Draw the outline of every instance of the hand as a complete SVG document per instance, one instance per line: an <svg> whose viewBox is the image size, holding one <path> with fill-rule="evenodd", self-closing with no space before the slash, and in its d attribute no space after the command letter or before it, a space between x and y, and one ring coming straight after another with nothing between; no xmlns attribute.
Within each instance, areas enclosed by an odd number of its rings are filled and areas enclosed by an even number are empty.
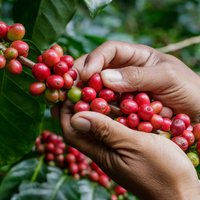
<svg viewBox="0 0 200 200"><path fill-rule="evenodd" d="M142 45L130 44L122 42L111 42L113 41L105 43L89 54L83 56L76 61L75 67L78 71L82 80L88 80L91 75L97 72L100 72L105 86L119 92L136 91L146 91L150 92L152 97L161 101L164 105L172 108L175 113L184 113L189 115L193 121L200 121L200 103L198 103L200 98L200 77L179 60L172 56L160 53L154 49L147 46Z"/></svg>

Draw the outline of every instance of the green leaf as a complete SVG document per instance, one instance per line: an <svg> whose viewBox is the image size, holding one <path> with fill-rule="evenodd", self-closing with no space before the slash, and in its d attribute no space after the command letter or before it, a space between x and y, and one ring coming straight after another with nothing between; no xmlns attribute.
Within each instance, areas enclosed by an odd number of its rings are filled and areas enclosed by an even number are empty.
<svg viewBox="0 0 200 200"><path fill-rule="evenodd" d="M49 45L57 41L60 36L64 33L66 26L72 17L75 11L75 0L69 0L71 1L65 0L33 0L35 1L27 0L17 0L15 6L14 10L16 14L15 15L15 20L19 21L24 24L27 31L26 37L32 40L36 45L39 49L43 50L49 47Z"/></svg>
<svg viewBox="0 0 200 200"><path fill-rule="evenodd" d="M35 138L39 135L44 111L45 105L41 103L41 97L37 98L29 94L29 86L34 80L32 75L31 70L27 68L23 70L23 73L17 76L12 74L6 69L0 70L0 128L0 139L1 143L0 154L0 166L12 163L20 159L22 156L30 151L33 145ZM33 50L36 57L39 53L32 45L30 48L30 55L33 55Z"/></svg>
<svg viewBox="0 0 200 200"><path fill-rule="evenodd" d="M84 0L84 1L86 4L89 10L91 16L94 17L106 6L113 1L111 0Z"/></svg>

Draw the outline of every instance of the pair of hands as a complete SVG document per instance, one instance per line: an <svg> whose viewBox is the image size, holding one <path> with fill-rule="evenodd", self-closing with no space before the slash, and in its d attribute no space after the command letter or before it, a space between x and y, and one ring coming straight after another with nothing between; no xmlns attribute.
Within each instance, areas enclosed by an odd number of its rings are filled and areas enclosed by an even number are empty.
<svg viewBox="0 0 200 200"><path fill-rule="evenodd" d="M93 112L82 112L72 115L69 102L65 101L60 111L60 116L61 124L66 141L68 143L87 155L92 159L115 181L142 199L154 200L159 199L185 199L192 200L200 198L200 187L196 173L191 162L180 148L168 139L154 134L147 134L132 130L126 127L104 115ZM161 101L164 105L172 108L175 113L185 113L189 115L193 121L200 119L200 104L198 104L200 97L200 77L192 71L179 60L172 56L160 53L152 48L142 45L131 44L111 41L103 44L89 54L81 57L75 62L75 66L82 80L87 81L93 73L100 72L105 86L118 92L139 91L146 91L150 92L152 97Z"/></svg>

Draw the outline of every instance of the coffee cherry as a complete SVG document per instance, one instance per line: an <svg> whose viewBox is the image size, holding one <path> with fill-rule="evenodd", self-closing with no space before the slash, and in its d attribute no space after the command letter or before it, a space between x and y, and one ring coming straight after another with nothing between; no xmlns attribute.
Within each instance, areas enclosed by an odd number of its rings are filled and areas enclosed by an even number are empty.
<svg viewBox="0 0 200 200"><path fill-rule="evenodd" d="M171 134L168 132L160 130L155 131L157 132L157 134L166 138L169 139L171 138Z"/></svg>
<svg viewBox="0 0 200 200"><path fill-rule="evenodd" d="M153 115L154 114L153 109L150 105L146 104L141 105L138 109L138 114L139 118L143 119L141 120L146 120L147 121L151 119Z"/></svg>
<svg viewBox="0 0 200 200"><path fill-rule="evenodd" d="M27 57L28 56L29 46L26 42L19 40L15 40L17 41L14 41L11 43L11 47L15 48L18 52L18 55L21 56Z"/></svg>
<svg viewBox="0 0 200 200"><path fill-rule="evenodd" d="M55 51L56 50L50 49L46 50L44 53L43 51L42 58L43 62L49 67L53 67L56 63L60 61L60 58Z"/></svg>
<svg viewBox="0 0 200 200"><path fill-rule="evenodd" d="M7 33L7 37L10 41L19 40L20 40L24 37L25 33L25 29L23 25L19 23L16 23L9 27L9 29Z"/></svg>
<svg viewBox="0 0 200 200"><path fill-rule="evenodd" d="M6 60L4 56L0 55L0 69L3 69L4 68L6 64Z"/></svg>
<svg viewBox="0 0 200 200"><path fill-rule="evenodd" d="M60 60L65 62L68 66L70 69L74 64L74 60L72 56L68 55L65 55L61 57Z"/></svg>
<svg viewBox="0 0 200 200"><path fill-rule="evenodd" d="M194 126L190 125L185 129L190 131L193 132L193 127Z"/></svg>
<svg viewBox="0 0 200 200"><path fill-rule="evenodd" d="M197 167L199 164L200 163L198 155L194 152L188 152L187 155L188 157L191 161L194 167Z"/></svg>
<svg viewBox="0 0 200 200"><path fill-rule="evenodd" d="M50 75L46 80L46 84L49 88L54 89L61 89L64 85L64 79L59 75Z"/></svg>
<svg viewBox="0 0 200 200"><path fill-rule="evenodd" d="M64 82L63 88L68 89L69 89L73 86L74 82L72 77L67 73L66 72L63 76Z"/></svg>
<svg viewBox="0 0 200 200"><path fill-rule="evenodd" d="M124 117L119 117L115 119L116 121L126 126L127 126L127 119Z"/></svg>
<svg viewBox="0 0 200 200"><path fill-rule="evenodd" d="M52 143L50 142L46 144L45 148L47 152L54 153L55 151L55 145Z"/></svg>
<svg viewBox="0 0 200 200"><path fill-rule="evenodd" d="M45 148L43 144L38 144L36 147L37 152L40 154L46 153L45 152Z"/></svg>
<svg viewBox="0 0 200 200"><path fill-rule="evenodd" d="M41 139L43 143L46 143L47 142L49 137L52 133L50 131L46 130L44 130L41 135Z"/></svg>
<svg viewBox="0 0 200 200"><path fill-rule="evenodd" d="M61 46L57 44L54 44L53 47L52 45L50 49L52 49L56 52L59 57L62 57L63 55L63 50Z"/></svg>
<svg viewBox="0 0 200 200"><path fill-rule="evenodd" d="M82 100L86 102L90 102L96 98L96 92L93 88L89 87L86 87L82 89L81 96Z"/></svg>
<svg viewBox="0 0 200 200"><path fill-rule="evenodd" d="M99 93L99 97L104 99L108 102L114 101L115 99L115 95L114 91L113 91L110 89L102 89Z"/></svg>
<svg viewBox="0 0 200 200"><path fill-rule="evenodd" d="M45 99L49 102L51 103L55 103L58 102L59 98L59 94L58 90L54 90L47 88L44 94Z"/></svg>
<svg viewBox="0 0 200 200"><path fill-rule="evenodd" d="M153 127L150 122L140 122L137 128L139 131L147 132L148 133L152 131L153 129Z"/></svg>
<svg viewBox="0 0 200 200"><path fill-rule="evenodd" d="M70 153L68 153L65 157L66 162L69 163L75 163L76 162L76 158L74 154Z"/></svg>
<svg viewBox="0 0 200 200"><path fill-rule="evenodd" d="M6 49L4 53L5 58L9 60L14 59L18 57L18 51L14 48L10 47Z"/></svg>
<svg viewBox="0 0 200 200"><path fill-rule="evenodd" d="M150 103L150 99L147 93L141 92L142 93L138 93L135 97L134 99L135 101L138 105L139 106L146 104L149 105Z"/></svg>
<svg viewBox="0 0 200 200"><path fill-rule="evenodd" d="M176 120L173 120L171 125L170 128L171 134L174 136L178 136L182 134L185 129L185 124L183 120L179 119L174 119Z"/></svg>
<svg viewBox="0 0 200 200"><path fill-rule="evenodd" d="M101 185L106 188L109 188L110 184L110 182L108 176L104 174L105 175L100 175L99 178L98 183Z"/></svg>
<svg viewBox="0 0 200 200"><path fill-rule="evenodd" d="M35 82L31 84L29 88L29 92L33 95L36 96L40 95L45 91L46 87L45 83L39 82Z"/></svg>
<svg viewBox="0 0 200 200"><path fill-rule="evenodd" d="M126 93L122 93L120 97L120 102L124 100L125 99L126 99L134 100L134 94L130 92L124 92Z"/></svg>
<svg viewBox="0 0 200 200"><path fill-rule="evenodd" d="M172 121L168 118L163 118L163 123L161 129L161 130L165 131L169 131L170 129L170 128Z"/></svg>
<svg viewBox="0 0 200 200"><path fill-rule="evenodd" d="M194 145L195 139L195 138L192 132L188 130L184 130L182 136L183 137L188 141L188 144L190 147L193 143Z"/></svg>
<svg viewBox="0 0 200 200"><path fill-rule="evenodd" d="M53 67L53 69L56 75L57 74L61 76L62 76L68 71L68 67L66 63L62 61L57 62Z"/></svg>
<svg viewBox="0 0 200 200"><path fill-rule="evenodd" d="M200 140L198 140L196 144L196 149L199 155L200 155Z"/></svg>
<svg viewBox="0 0 200 200"><path fill-rule="evenodd" d="M98 182L99 178L99 174L95 171L91 171L89 174L89 178L91 181Z"/></svg>
<svg viewBox="0 0 200 200"><path fill-rule="evenodd" d="M112 194L110 199L113 200L118 200L118 197L114 194Z"/></svg>
<svg viewBox="0 0 200 200"><path fill-rule="evenodd" d="M89 87L91 87L97 92L98 92L103 88L103 84L100 74L96 73L97 74L92 75L89 80L88 83Z"/></svg>
<svg viewBox="0 0 200 200"><path fill-rule="evenodd" d="M10 60L7 64L7 68L12 74L17 75L21 74L23 69L21 64L18 60L14 59Z"/></svg>
<svg viewBox="0 0 200 200"><path fill-rule="evenodd" d="M68 167L69 172L73 175L77 174L79 170L78 165L74 163L70 163Z"/></svg>
<svg viewBox="0 0 200 200"><path fill-rule="evenodd" d="M159 101L154 101L150 103L150 104L153 109L155 114L159 114L161 111L163 107L162 103Z"/></svg>
<svg viewBox="0 0 200 200"><path fill-rule="evenodd" d="M134 113L138 111L138 107L137 103L133 100L129 99L124 99L120 104L120 110L125 114L129 114Z"/></svg>
<svg viewBox="0 0 200 200"><path fill-rule="evenodd" d="M79 101L80 101L81 97L81 89L77 87L73 87L70 89L69 90L67 93L67 96L69 100L73 103L75 103Z"/></svg>
<svg viewBox="0 0 200 200"><path fill-rule="evenodd" d="M68 152L72 154L76 157L78 157L80 153L76 148L69 146L68 148Z"/></svg>
<svg viewBox="0 0 200 200"><path fill-rule="evenodd" d="M48 163L50 161L54 161L55 159L55 157L53 153L48 153L45 155L45 159Z"/></svg>
<svg viewBox="0 0 200 200"><path fill-rule="evenodd" d="M183 120L183 121L185 124L185 128L187 128L190 124L190 117L188 115L181 113L179 114L178 114L173 118L175 119L179 119Z"/></svg>
<svg viewBox="0 0 200 200"><path fill-rule="evenodd" d="M37 57L37 62L39 63L43 63L42 55L41 55Z"/></svg>
<svg viewBox="0 0 200 200"><path fill-rule="evenodd" d="M161 116L157 114L153 114L152 119L151 117L150 122L152 125L154 130L156 130L160 129L163 125L163 120L162 116Z"/></svg>
<svg viewBox="0 0 200 200"><path fill-rule="evenodd" d="M126 123L127 121L127 126L133 129L137 127L140 121L138 115L134 113L132 113L128 115L127 119Z"/></svg>
<svg viewBox="0 0 200 200"><path fill-rule="evenodd" d="M107 107L104 113L102 114L106 115L109 115L111 111L111 109L109 105L107 105Z"/></svg>
<svg viewBox="0 0 200 200"><path fill-rule="evenodd" d="M163 118L167 118L171 119L173 115L173 112L171 108L163 106L161 112L159 113Z"/></svg>
<svg viewBox="0 0 200 200"><path fill-rule="evenodd" d="M193 133L195 137L195 138L197 141L200 140L200 123L196 123L198 124L194 125L193 129Z"/></svg>
<svg viewBox="0 0 200 200"><path fill-rule="evenodd" d="M77 72L73 69L71 69L73 68L69 69L67 73L71 76L73 80L76 80L77 76Z"/></svg>
<svg viewBox="0 0 200 200"><path fill-rule="evenodd" d="M186 151L188 148L188 142L184 137L180 136L175 136L177 137L173 137L172 140L172 141L178 145L183 151Z"/></svg>
<svg viewBox="0 0 200 200"><path fill-rule="evenodd" d="M98 112L103 114L107 111L107 107L108 105L106 101L104 99L100 98L97 98L93 100L90 105L92 111Z"/></svg>
<svg viewBox="0 0 200 200"><path fill-rule="evenodd" d="M51 73L50 70L45 64L41 63L39 63L35 64L32 68L32 73L35 78L40 81L44 81L45 80L49 77Z"/></svg>
<svg viewBox="0 0 200 200"><path fill-rule="evenodd" d="M119 195L123 195L128 191L122 187L118 185L119 186L116 186L114 190L116 195L119 196Z"/></svg>
<svg viewBox="0 0 200 200"><path fill-rule="evenodd" d="M62 89L60 89L58 90L59 94L59 101L61 101L61 102L66 100L66 95L67 97L66 91Z"/></svg>
<svg viewBox="0 0 200 200"><path fill-rule="evenodd" d="M74 111L75 113L83 111L89 111L90 109L90 105L87 103L83 101L78 101L75 105L74 107Z"/></svg>
<svg viewBox="0 0 200 200"><path fill-rule="evenodd" d="M1 21L0 22L0 38L5 38L7 34L8 30L8 26L6 25L7 24Z"/></svg>

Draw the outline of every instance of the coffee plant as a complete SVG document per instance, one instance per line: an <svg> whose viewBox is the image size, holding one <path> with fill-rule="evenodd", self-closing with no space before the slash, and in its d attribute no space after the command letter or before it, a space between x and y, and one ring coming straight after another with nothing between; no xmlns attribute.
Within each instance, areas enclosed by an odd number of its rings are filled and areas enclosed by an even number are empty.
<svg viewBox="0 0 200 200"><path fill-rule="evenodd" d="M192 124L188 115L181 113L175 115L172 109L166 106L161 102L154 99L146 92L136 92L118 93L104 86L100 73L93 74L87 82L78 79L77 71L73 68L75 57L71 55L67 48L57 43L58 38L62 35L67 24L76 10L77 1L70 1L37 0L32 5L39 13L33 13L32 19L23 16L32 10L25 0L19 0L14 9L21 9L20 5L25 5L23 12L15 18L20 21L10 24L0 20L0 83L1 89L0 102L2 106L0 113L0 140L2 144L0 151L1 180L0 191L0 200L10 199L14 200L23 199L54 200L99 199L124 200L137 198L116 183L107 175L89 158L74 148L66 144L62 136L54 131L46 129L42 124L51 107L56 104L60 104L67 99L73 106L72 111L75 113L83 111L92 111L101 113L134 130L156 134L170 139L184 151L196 169L198 174L200 170L200 123ZM99 13L111 0L98 1L91 0L84 1L93 17Z"/></svg>

